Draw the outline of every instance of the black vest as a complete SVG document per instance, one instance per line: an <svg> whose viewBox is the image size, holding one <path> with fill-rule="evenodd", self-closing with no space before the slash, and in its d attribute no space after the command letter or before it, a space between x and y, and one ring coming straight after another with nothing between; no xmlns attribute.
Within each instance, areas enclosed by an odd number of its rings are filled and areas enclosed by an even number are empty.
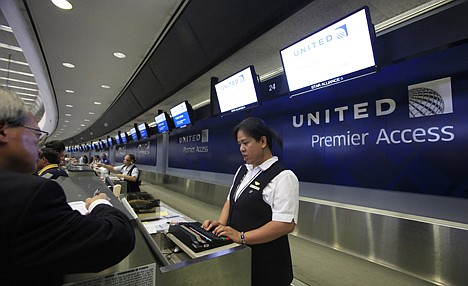
<svg viewBox="0 0 468 286"><path fill-rule="evenodd" d="M230 201L230 208L228 220L228 225L239 231L246 232L260 227L272 220L272 211L270 205L264 202L262 197L263 189L270 181L286 168L276 161L272 166L258 175L246 188L235 202L234 201L236 190L247 172L247 169L244 164L239 171L231 188ZM265 285L290 285L293 278L292 265L288 237L289 236L285 235L273 241L261 244L249 245L252 250L252 286Z"/></svg>
<svg viewBox="0 0 468 286"><path fill-rule="evenodd" d="M137 180L136 182L125 180L127 183L127 191L130 192L140 192L140 187L138 186L142 183L141 182L138 174ZM132 172L136 165L134 164L128 171L126 175L131 176L132 176ZM122 173L125 167L124 165L121 170Z"/></svg>

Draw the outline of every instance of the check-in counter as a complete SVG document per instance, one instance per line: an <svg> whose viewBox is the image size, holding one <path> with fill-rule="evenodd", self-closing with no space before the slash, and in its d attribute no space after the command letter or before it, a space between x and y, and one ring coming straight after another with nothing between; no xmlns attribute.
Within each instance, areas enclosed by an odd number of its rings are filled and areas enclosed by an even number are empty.
<svg viewBox="0 0 468 286"><path fill-rule="evenodd" d="M233 243L219 247L196 253L173 236L167 232L171 223L193 221L192 219L176 211L163 203L160 203L160 207L154 212L139 213L138 217L156 245L161 250L165 257L167 265L160 267L156 279L156 285L214 285L222 283L224 285L251 285L251 249L244 245ZM179 252L173 252L176 247L180 249Z"/></svg>
<svg viewBox="0 0 468 286"><path fill-rule="evenodd" d="M67 174L68 172L69 177L86 176L97 176L97 174L92 168L85 164L77 164L75 165L69 165L67 169Z"/></svg>
<svg viewBox="0 0 468 286"><path fill-rule="evenodd" d="M212 285L220 283L224 285L250 285L251 273L251 249L245 245L231 244L230 246L199 253L195 256L182 252L174 252L175 243L167 236L168 222L181 221L190 221L190 219L161 203L161 207L157 208L157 212L136 214L126 200L124 194L118 199L97 176L73 176L71 177L61 177L57 181L64 189L69 202L81 201L93 195L94 191L98 188L109 196L113 205L127 214L133 225L136 236L136 244L134 249L126 258L116 265L97 273L82 273L65 276L65 285L183 285ZM149 227L159 223L160 226L153 228Z"/></svg>

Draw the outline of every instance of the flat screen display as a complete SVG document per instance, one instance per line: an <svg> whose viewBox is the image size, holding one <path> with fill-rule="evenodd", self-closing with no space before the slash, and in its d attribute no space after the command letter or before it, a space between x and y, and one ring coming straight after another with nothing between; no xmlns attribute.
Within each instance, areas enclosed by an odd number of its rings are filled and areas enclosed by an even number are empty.
<svg viewBox="0 0 468 286"><path fill-rule="evenodd" d="M120 145L121 143L120 137L118 134L114 136L116 144L116 145Z"/></svg>
<svg viewBox="0 0 468 286"><path fill-rule="evenodd" d="M140 134L140 139L144 139L149 138L147 124L145 123L143 123L138 125L138 129Z"/></svg>
<svg viewBox="0 0 468 286"><path fill-rule="evenodd" d="M133 141L137 141L139 140L136 128L131 128L130 130L131 136Z"/></svg>
<svg viewBox="0 0 468 286"><path fill-rule="evenodd" d="M121 132L120 135L120 139L121 137L122 144L126 144L128 142L127 133L125 132Z"/></svg>
<svg viewBox="0 0 468 286"><path fill-rule="evenodd" d="M112 147L113 145L113 139L112 141L113 138L112 137L108 137L107 140L107 145L108 147Z"/></svg>
<svg viewBox="0 0 468 286"><path fill-rule="evenodd" d="M221 115L225 115L258 105L258 81L253 65L246 68L223 80L216 84L215 85L216 94L220 109Z"/></svg>
<svg viewBox="0 0 468 286"><path fill-rule="evenodd" d="M309 36L281 50L280 53L285 74L291 96L293 96L339 83L375 72L377 68L374 55L375 39L375 33L370 19L370 15L368 7L364 7Z"/></svg>
<svg viewBox="0 0 468 286"><path fill-rule="evenodd" d="M171 108L170 111L171 116L174 123L175 128L182 128L187 126L188 125L193 124L192 111L191 107L187 101L185 101Z"/></svg>
<svg viewBox="0 0 468 286"><path fill-rule="evenodd" d="M170 132L169 123L169 121L168 114L164 112L155 117L155 121L157 126L158 132L161 133Z"/></svg>

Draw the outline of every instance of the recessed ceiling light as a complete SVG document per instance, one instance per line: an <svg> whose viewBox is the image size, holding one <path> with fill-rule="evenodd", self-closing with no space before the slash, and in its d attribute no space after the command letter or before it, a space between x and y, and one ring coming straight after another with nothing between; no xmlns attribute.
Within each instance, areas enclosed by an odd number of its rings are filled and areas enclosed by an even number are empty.
<svg viewBox="0 0 468 286"><path fill-rule="evenodd" d="M116 57L121 59L126 58L126 55L123 53L119 52L115 52L114 55Z"/></svg>
<svg viewBox="0 0 468 286"><path fill-rule="evenodd" d="M68 123L71 121L66 120L63 122Z"/></svg>
<svg viewBox="0 0 468 286"><path fill-rule="evenodd" d="M74 93L74 90L64 90L68 93Z"/></svg>
<svg viewBox="0 0 468 286"><path fill-rule="evenodd" d="M94 104L97 105L103 104L100 102L95 101Z"/></svg>
<svg viewBox="0 0 468 286"><path fill-rule="evenodd" d="M66 0L52 0L52 3L56 6L61 9L68 10L72 9L73 7L71 3Z"/></svg>
<svg viewBox="0 0 468 286"><path fill-rule="evenodd" d="M102 88L108 89L111 87L108 85L103 85L105 84L101 85Z"/></svg>
<svg viewBox="0 0 468 286"><path fill-rule="evenodd" d="M90 115L94 115L96 113L92 112L89 112Z"/></svg>
<svg viewBox="0 0 468 286"><path fill-rule="evenodd" d="M84 124L80 124L80 126L85 127L85 125Z"/></svg>
<svg viewBox="0 0 468 286"><path fill-rule="evenodd" d="M68 68L75 68L75 65L74 65L70 63L62 63L63 65L64 66Z"/></svg>
<svg viewBox="0 0 468 286"><path fill-rule="evenodd" d="M71 114L65 114L65 116L71 117Z"/></svg>
<svg viewBox="0 0 468 286"><path fill-rule="evenodd" d="M67 104L66 107L73 108L73 105Z"/></svg>
<svg viewBox="0 0 468 286"><path fill-rule="evenodd" d="M91 120L87 119L84 119L85 122L89 122Z"/></svg>

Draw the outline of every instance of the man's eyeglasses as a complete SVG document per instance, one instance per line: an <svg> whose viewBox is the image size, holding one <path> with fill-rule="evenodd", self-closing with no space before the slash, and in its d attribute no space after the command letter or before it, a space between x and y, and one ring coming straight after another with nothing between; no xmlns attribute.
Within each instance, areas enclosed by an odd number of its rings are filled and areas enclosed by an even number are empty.
<svg viewBox="0 0 468 286"><path fill-rule="evenodd" d="M32 131L33 131L38 135L39 143L44 143L47 138L49 135L49 133L45 131L41 130L37 128L30 127L25 125L21 125L21 127L23 127Z"/></svg>

